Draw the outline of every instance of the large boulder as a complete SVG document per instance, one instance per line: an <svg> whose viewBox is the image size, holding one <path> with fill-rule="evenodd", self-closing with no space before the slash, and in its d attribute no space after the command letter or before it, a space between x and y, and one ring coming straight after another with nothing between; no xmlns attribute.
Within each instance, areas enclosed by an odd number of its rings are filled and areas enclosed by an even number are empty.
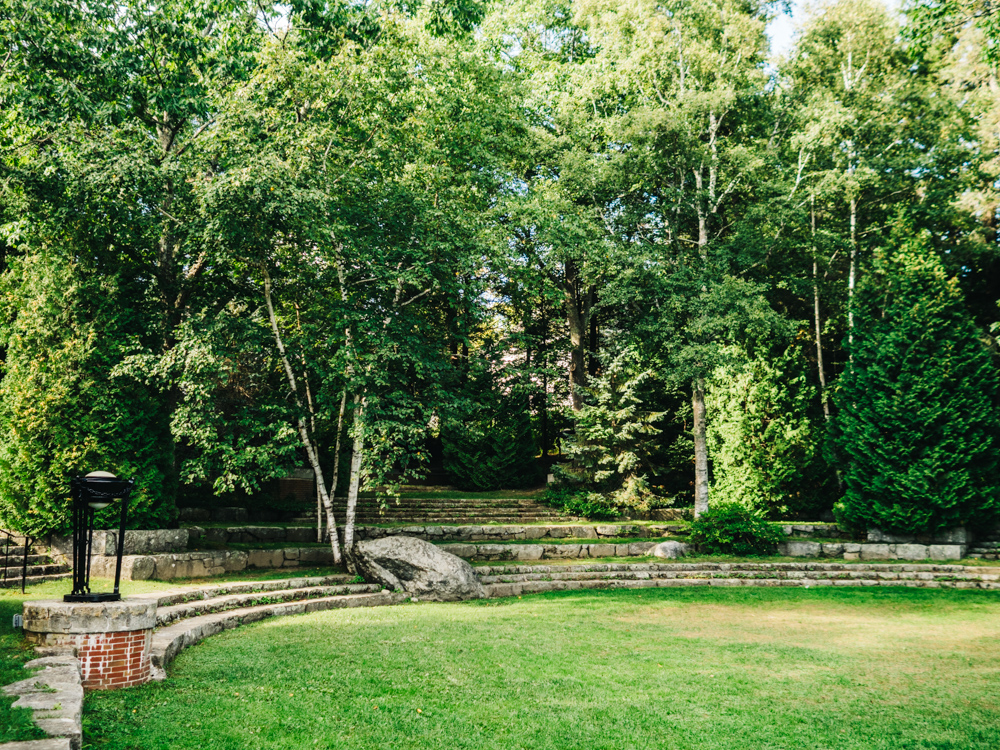
<svg viewBox="0 0 1000 750"><path fill-rule="evenodd" d="M667 541L657 544L652 550L652 554L658 558L673 559L684 557L687 553L688 549L688 545L684 543L675 541Z"/></svg>
<svg viewBox="0 0 1000 750"><path fill-rule="evenodd" d="M397 591L404 591L421 599L437 601L457 601L485 597L485 592L470 564L464 560L426 541L412 537L395 536L363 541L355 546L355 563L360 573L369 580L378 582Z"/></svg>

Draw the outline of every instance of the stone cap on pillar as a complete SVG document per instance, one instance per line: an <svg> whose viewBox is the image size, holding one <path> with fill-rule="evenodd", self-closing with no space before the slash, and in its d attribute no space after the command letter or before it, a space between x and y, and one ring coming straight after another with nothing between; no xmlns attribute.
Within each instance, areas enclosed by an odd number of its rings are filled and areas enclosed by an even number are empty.
<svg viewBox="0 0 1000 750"><path fill-rule="evenodd" d="M119 632L153 629L156 623L156 600L150 597L103 602L66 602L59 600L28 601L23 605L23 630L35 633L76 634Z"/></svg>

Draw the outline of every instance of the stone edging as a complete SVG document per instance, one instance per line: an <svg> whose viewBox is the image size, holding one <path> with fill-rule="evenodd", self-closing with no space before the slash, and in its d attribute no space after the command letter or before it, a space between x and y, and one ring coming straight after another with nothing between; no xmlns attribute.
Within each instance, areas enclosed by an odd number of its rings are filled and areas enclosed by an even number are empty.
<svg viewBox="0 0 1000 750"><path fill-rule="evenodd" d="M79 750L82 742L82 718L83 692L80 662L70 649L36 649L38 653L49 654L25 663L24 668L42 670L28 678L3 687L4 694L20 696L13 706L32 709L34 722L53 739L30 742L7 743L0 745L0 750Z"/></svg>

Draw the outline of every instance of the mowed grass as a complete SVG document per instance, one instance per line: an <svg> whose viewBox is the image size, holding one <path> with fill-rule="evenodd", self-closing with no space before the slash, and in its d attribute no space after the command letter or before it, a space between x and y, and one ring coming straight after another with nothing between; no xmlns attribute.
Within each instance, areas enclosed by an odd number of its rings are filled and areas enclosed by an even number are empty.
<svg viewBox="0 0 1000 750"><path fill-rule="evenodd" d="M890 589L694 589L564 592L462 604L416 604L374 609L340 610L264 622L227 632L180 654L166 682L123 691L87 695L84 733L90 747L124 749L362 748L575 749L794 750L817 749L996 749L1000 743L1000 595L991 592Z"/></svg>

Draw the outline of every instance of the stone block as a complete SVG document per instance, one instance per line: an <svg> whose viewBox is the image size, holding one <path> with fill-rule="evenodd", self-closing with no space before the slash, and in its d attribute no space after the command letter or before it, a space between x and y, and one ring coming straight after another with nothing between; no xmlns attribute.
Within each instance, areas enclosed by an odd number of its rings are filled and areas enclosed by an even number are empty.
<svg viewBox="0 0 1000 750"><path fill-rule="evenodd" d="M491 544L480 544L478 547L477 558L488 560L503 560L511 558L511 554L507 545Z"/></svg>
<svg viewBox="0 0 1000 750"><path fill-rule="evenodd" d="M843 556L844 560L860 560L860 552L845 552Z"/></svg>
<svg viewBox="0 0 1000 750"><path fill-rule="evenodd" d="M894 559L915 560L923 560L928 558L929 551L927 545L919 544L894 544L892 551Z"/></svg>
<svg viewBox="0 0 1000 750"><path fill-rule="evenodd" d="M113 602L82 603L47 600L26 602L23 607L23 627L26 632L53 634L81 634L144 630L155 626L156 600L130 599Z"/></svg>
<svg viewBox="0 0 1000 750"><path fill-rule="evenodd" d="M462 558L465 559L469 559L476 556L477 549L477 545L463 544L446 544L442 545L439 545L442 550Z"/></svg>
<svg viewBox="0 0 1000 750"><path fill-rule="evenodd" d="M324 548L313 547L309 548L301 548L299 556L300 563L321 564L328 565L333 564L333 554L331 548Z"/></svg>
<svg viewBox="0 0 1000 750"><path fill-rule="evenodd" d="M178 508L178 520L185 522L204 522L210 520L211 515L208 509L200 508Z"/></svg>
<svg viewBox="0 0 1000 750"><path fill-rule="evenodd" d="M70 737L57 737L40 740L6 743L0 745L0 749L5 750L73 750Z"/></svg>
<svg viewBox="0 0 1000 750"><path fill-rule="evenodd" d="M572 536L575 538L596 539L598 536L594 527L592 526L576 526L572 527Z"/></svg>
<svg viewBox="0 0 1000 750"><path fill-rule="evenodd" d="M545 555L552 558L579 558L581 555L581 545L575 544L560 544L558 545L545 545Z"/></svg>
<svg viewBox="0 0 1000 750"><path fill-rule="evenodd" d="M525 529L525 534L524 538L528 540L533 540L545 538L549 533L549 527L545 526L527 526Z"/></svg>
<svg viewBox="0 0 1000 750"><path fill-rule="evenodd" d="M844 552L845 545L841 543L822 543L821 548L823 557L840 557Z"/></svg>
<svg viewBox="0 0 1000 750"><path fill-rule="evenodd" d="M615 538L620 536L619 527L615 525L600 525L595 527L598 537Z"/></svg>
<svg viewBox="0 0 1000 750"><path fill-rule="evenodd" d="M603 557L615 557L615 545L611 544L589 544L589 555L594 558Z"/></svg>
<svg viewBox="0 0 1000 750"><path fill-rule="evenodd" d="M230 535L233 530L225 528L217 528L209 528L205 530L204 537L206 541L225 543L230 542Z"/></svg>
<svg viewBox="0 0 1000 750"><path fill-rule="evenodd" d="M946 545L944 544L933 544L928 546L928 558L934 560L958 560L963 557L966 549L965 545L957 544Z"/></svg>
<svg viewBox="0 0 1000 750"><path fill-rule="evenodd" d="M654 542L635 542L628 545L629 552L630 556L641 556L651 554L651 551L658 545Z"/></svg>
<svg viewBox="0 0 1000 750"><path fill-rule="evenodd" d="M312 527L289 527L285 529L284 540L291 543L295 543L312 542L316 541L316 529ZM327 539L328 535L324 534Z"/></svg>
<svg viewBox="0 0 1000 750"><path fill-rule="evenodd" d="M817 557L821 556L822 546L819 542L803 541L789 541L784 543L785 551L785 555L793 557Z"/></svg>
<svg viewBox="0 0 1000 750"><path fill-rule="evenodd" d="M221 566L225 572L233 572L245 570L247 566L248 553L242 551L226 552L221 560L213 560L213 567L218 567L221 561Z"/></svg>
<svg viewBox="0 0 1000 750"><path fill-rule="evenodd" d="M249 515L246 508L238 507L226 507L224 508L216 508L210 509L210 520L214 522L233 523L246 523L249 519Z"/></svg>
<svg viewBox="0 0 1000 750"><path fill-rule="evenodd" d="M629 544L616 544L615 547L615 556L621 557L625 557L629 556Z"/></svg>
<svg viewBox="0 0 1000 750"><path fill-rule="evenodd" d="M251 568L265 568L269 569L282 567L284 560L284 552L281 550L250 550L248 554L247 566Z"/></svg>
<svg viewBox="0 0 1000 750"><path fill-rule="evenodd" d="M889 544L861 544L860 560L885 560L890 559L891 552Z"/></svg>
<svg viewBox="0 0 1000 750"><path fill-rule="evenodd" d="M188 529L163 529L161 530L127 530L125 534L124 547L124 555L164 553L187 549L189 538ZM118 532L114 530L94 531L92 550L94 555L117 556L117 544Z"/></svg>
<svg viewBox="0 0 1000 750"><path fill-rule="evenodd" d="M522 561L533 561L542 559L544 553L544 549L542 545L516 545L514 548L515 559Z"/></svg>
<svg viewBox="0 0 1000 750"><path fill-rule="evenodd" d="M953 528L945 530L934 535L933 540L936 544L945 545L969 545L972 541L972 536L965 527L953 527ZM945 558L948 559L956 559L954 558Z"/></svg>
<svg viewBox="0 0 1000 750"><path fill-rule="evenodd" d="M563 526L552 526L548 528L548 536L551 538L565 538L571 536L571 528Z"/></svg>

